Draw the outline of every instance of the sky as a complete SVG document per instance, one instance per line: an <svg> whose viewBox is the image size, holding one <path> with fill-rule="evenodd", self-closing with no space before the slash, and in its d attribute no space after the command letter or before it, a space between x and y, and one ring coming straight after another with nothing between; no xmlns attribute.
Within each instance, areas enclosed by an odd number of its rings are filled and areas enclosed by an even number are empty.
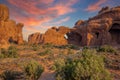
<svg viewBox="0 0 120 80"><path fill-rule="evenodd" d="M15 20L17 24L19 22L24 24L23 32L24 40L27 40L28 36L29 35L36 32L44 33L46 30L54 26L58 27L59 26L65 26L70 27L70 28L74 26L75 22L77 22L79 20L86 20L93 16L97 15L98 12L102 7L109 6L111 7L120 6L120 0L0 0L0 4L4 4L8 6L10 11L10 19Z"/></svg>

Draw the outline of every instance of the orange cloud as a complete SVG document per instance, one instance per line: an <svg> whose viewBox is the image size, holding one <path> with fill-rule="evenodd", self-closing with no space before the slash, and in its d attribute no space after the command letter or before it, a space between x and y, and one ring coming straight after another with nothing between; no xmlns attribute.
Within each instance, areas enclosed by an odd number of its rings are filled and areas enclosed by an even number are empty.
<svg viewBox="0 0 120 80"><path fill-rule="evenodd" d="M95 3L88 6L85 10L91 12L97 11L97 10L101 9L101 5L105 3L106 2L108 1L106 0L97 0L99 1Z"/></svg>

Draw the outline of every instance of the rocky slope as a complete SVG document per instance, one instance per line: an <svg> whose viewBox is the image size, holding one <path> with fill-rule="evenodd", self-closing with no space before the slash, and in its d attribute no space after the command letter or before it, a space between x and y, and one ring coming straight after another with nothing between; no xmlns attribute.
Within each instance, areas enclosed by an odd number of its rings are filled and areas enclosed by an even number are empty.
<svg viewBox="0 0 120 80"><path fill-rule="evenodd" d="M0 4L0 48L7 48L8 47L10 43L22 44L23 43L23 39L22 32L23 24L21 23L17 23L16 25L16 22L12 20L9 19L9 11L8 7L2 4Z"/></svg>

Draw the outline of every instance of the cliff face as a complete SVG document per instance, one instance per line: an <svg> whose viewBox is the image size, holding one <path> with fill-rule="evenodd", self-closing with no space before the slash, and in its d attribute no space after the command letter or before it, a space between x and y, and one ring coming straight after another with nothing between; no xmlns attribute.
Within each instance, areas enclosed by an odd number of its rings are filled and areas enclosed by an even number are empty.
<svg viewBox="0 0 120 80"><path fill-rule="evenodd" d="M21 23L16 24L16 22L12 20L9 19L9 10L7 6L0 4L0 48L7 48L8 47L10 43L22 44L23 43L23 39L22 32L23 24Z"/></svg>
<svg viewBox="0 0 120 80"><path fill-rule="evenodd" d="M43 43L51 43L61 45L69 44L73 44L81 46L96 46L108 44L113 45L120 45L120 6L112 8L106 7L103 8L99 11L98 15L95 16L86 21L80 20L76 22L74 27L72 29L62 28L61 27L57 29L58 28L53 28L48 30L44 35L43 33L43 38L40 38L40 42ZM64 38L66 37L67 39ZM35 40L34 42L36 42ZM31 39L32 41L32 38Z"/></svg>
<svg viewBox="0 0 120 80"><path fill-rule="evenodd" d="M69 28L61 26L62 27L56 28L57 27L52 27L52 28L47 30L45 33L46 34L35 33L30 35L28 39L28 42L31 44L40 44L51 43L55 45L64 45L68 44L67 37L66 39L65 34L69 32L71 30Z"/></svg>

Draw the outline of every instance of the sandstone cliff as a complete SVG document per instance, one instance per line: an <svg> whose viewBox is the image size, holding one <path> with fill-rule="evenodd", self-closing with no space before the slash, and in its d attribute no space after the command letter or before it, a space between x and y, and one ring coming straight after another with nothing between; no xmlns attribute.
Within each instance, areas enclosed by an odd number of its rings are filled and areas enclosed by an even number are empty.
<svg viewBox="0 0 120 80"><path fill-rule="evenodd" d="M10 43L22 44L23 43L23 39L22 32L23 24L21 23L17 23L16 25L16 22L12 20L9 19L9 11L8 7L2 4L0 4L0 48L7 48L8 47Z"/></svg>

